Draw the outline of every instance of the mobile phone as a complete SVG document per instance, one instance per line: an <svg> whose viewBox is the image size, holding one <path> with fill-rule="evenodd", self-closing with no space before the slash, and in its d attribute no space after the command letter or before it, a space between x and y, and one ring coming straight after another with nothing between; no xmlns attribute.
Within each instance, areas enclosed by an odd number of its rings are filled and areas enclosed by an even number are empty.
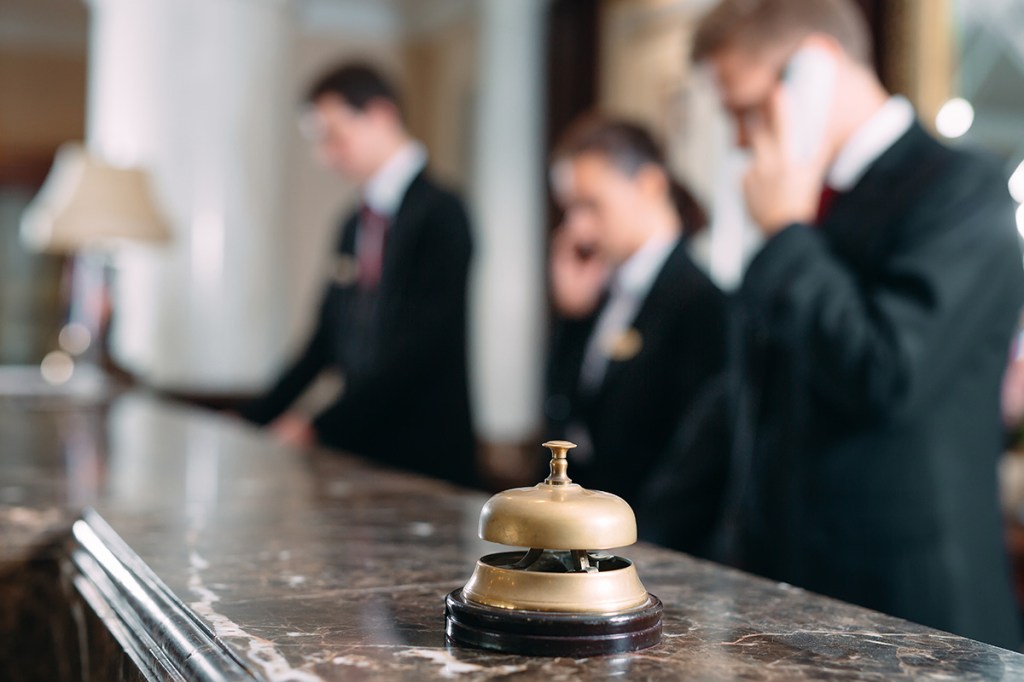
<svg viewBox="0 0 1024 682"><path fill-rule="evenodd" d="M789 111L791 118L791 151L798 160L807 161L819 152L824 140L828 118L834 101L837 65L833 56L821 48L808 46L798 50L789 61L783 71L782 78L785 95L789 101Z"/></svg>

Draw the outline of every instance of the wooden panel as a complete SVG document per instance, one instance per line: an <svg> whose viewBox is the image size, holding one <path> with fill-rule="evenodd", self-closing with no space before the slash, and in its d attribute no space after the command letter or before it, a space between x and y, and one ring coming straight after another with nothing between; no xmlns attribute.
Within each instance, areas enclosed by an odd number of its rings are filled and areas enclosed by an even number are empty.
<svg viewBox="0 0 1024 682"><path fill-rule="evenodd" d="M68 139L82 139L84 132L86 85L86 61L84 55L22 51L9 48L0 48L0 125L0 155L29 156L40 149L51 148Z"/></svg>
<svg viewBox="0 0 1024 682"><path fill-rule="evenodd" d="M546 88L546 148L550 149L564 129L577 117L596 106L598 101L599 30L600 3L593 0L553 0L549 5L547 21ZM560 214L548 189L548 225L552 230L559 220Z"/></svg>
<svg viewBox="0 0 1024 682"><path fill-rule="evenodd" d="M466 17L439 29L414 35L403 44L405 79L403 90L409 127L414 134L425 142L431 152L431 169L448 182L464 187L470 182L474 93L477 68L477 29L472 17Z"/></svg>

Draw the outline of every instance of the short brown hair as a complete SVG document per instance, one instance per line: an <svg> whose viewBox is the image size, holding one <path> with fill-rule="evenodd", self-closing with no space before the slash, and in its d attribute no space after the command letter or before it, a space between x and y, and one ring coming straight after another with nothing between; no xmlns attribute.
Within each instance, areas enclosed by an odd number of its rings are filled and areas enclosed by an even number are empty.
<svg viewBox="0 0 1024 682"><path fill-rule="evenodd" d="M738 46L754 50L768 46L788 42L796 42L813 33L821 33L833 37L851 57L868 66L872 60L872 40L865 18L859 8L850 0L721 0L699 23L692 46L692 60L698 63L723 49Z"/></svg>
<svg viewBox="0 0 1024 682"><path fill-rule="evenodd" d="M402 104L396 89L377 69L367 63L361 62L352 62L338 65L323 74L308 88L305 99L307 104L314 104L323 97L334 96L341 98L347 105L360 112L365 111L373 101L387 101L402 115Z"/></svg>
<svg viewBox="0 0 1024 682"><path fill-rule="evenodd" d="M668 169L660 146L644 127L625 120L610 118L597 114L587 114L575 121L560 137L551 156L552 165L564 160L570 160L586 154L596 154L605 158L618 170L627 176L632 177L645 166L653 165L661 169L668 181L672 201L682 221L685 234L692 235L706 226L708 221L706 212L690 191L672 175Z"/></svg>

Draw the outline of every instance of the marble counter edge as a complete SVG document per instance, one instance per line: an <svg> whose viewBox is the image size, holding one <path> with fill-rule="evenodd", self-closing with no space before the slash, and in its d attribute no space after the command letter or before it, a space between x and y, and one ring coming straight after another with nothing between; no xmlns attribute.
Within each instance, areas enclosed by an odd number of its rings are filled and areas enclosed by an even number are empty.
<svg viewBox="0 0 1024 682"><path fill-rule="evenodd" d="M162 581L95 510L87 509L72 523L65 569L73 585L146 677L153 680L176 679L210 682L251 681L261 679L233 653Z"/></svg>

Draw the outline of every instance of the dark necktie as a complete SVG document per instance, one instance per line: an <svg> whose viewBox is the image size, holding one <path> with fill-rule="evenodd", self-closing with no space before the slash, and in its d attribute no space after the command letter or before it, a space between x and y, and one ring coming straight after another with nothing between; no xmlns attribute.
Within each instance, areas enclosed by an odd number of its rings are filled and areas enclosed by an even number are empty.
<svg viewBox="0 0 1024 682"><path fill-rule="evenodd" d="M360 224L357 245L357 258L359 266L359 283L361 289L368 290L375 289L380 282L383 264L384 251L389 222L388 217L375 211L364 205L360 212Z"/></svg>
<svg viewBox="0 0 1024 682"><path fill-rule="evenodd" d="M840 195L840 192L825 184L822 189L815 221L815 226L820 227L828 215L836 198Z"/></svg>

